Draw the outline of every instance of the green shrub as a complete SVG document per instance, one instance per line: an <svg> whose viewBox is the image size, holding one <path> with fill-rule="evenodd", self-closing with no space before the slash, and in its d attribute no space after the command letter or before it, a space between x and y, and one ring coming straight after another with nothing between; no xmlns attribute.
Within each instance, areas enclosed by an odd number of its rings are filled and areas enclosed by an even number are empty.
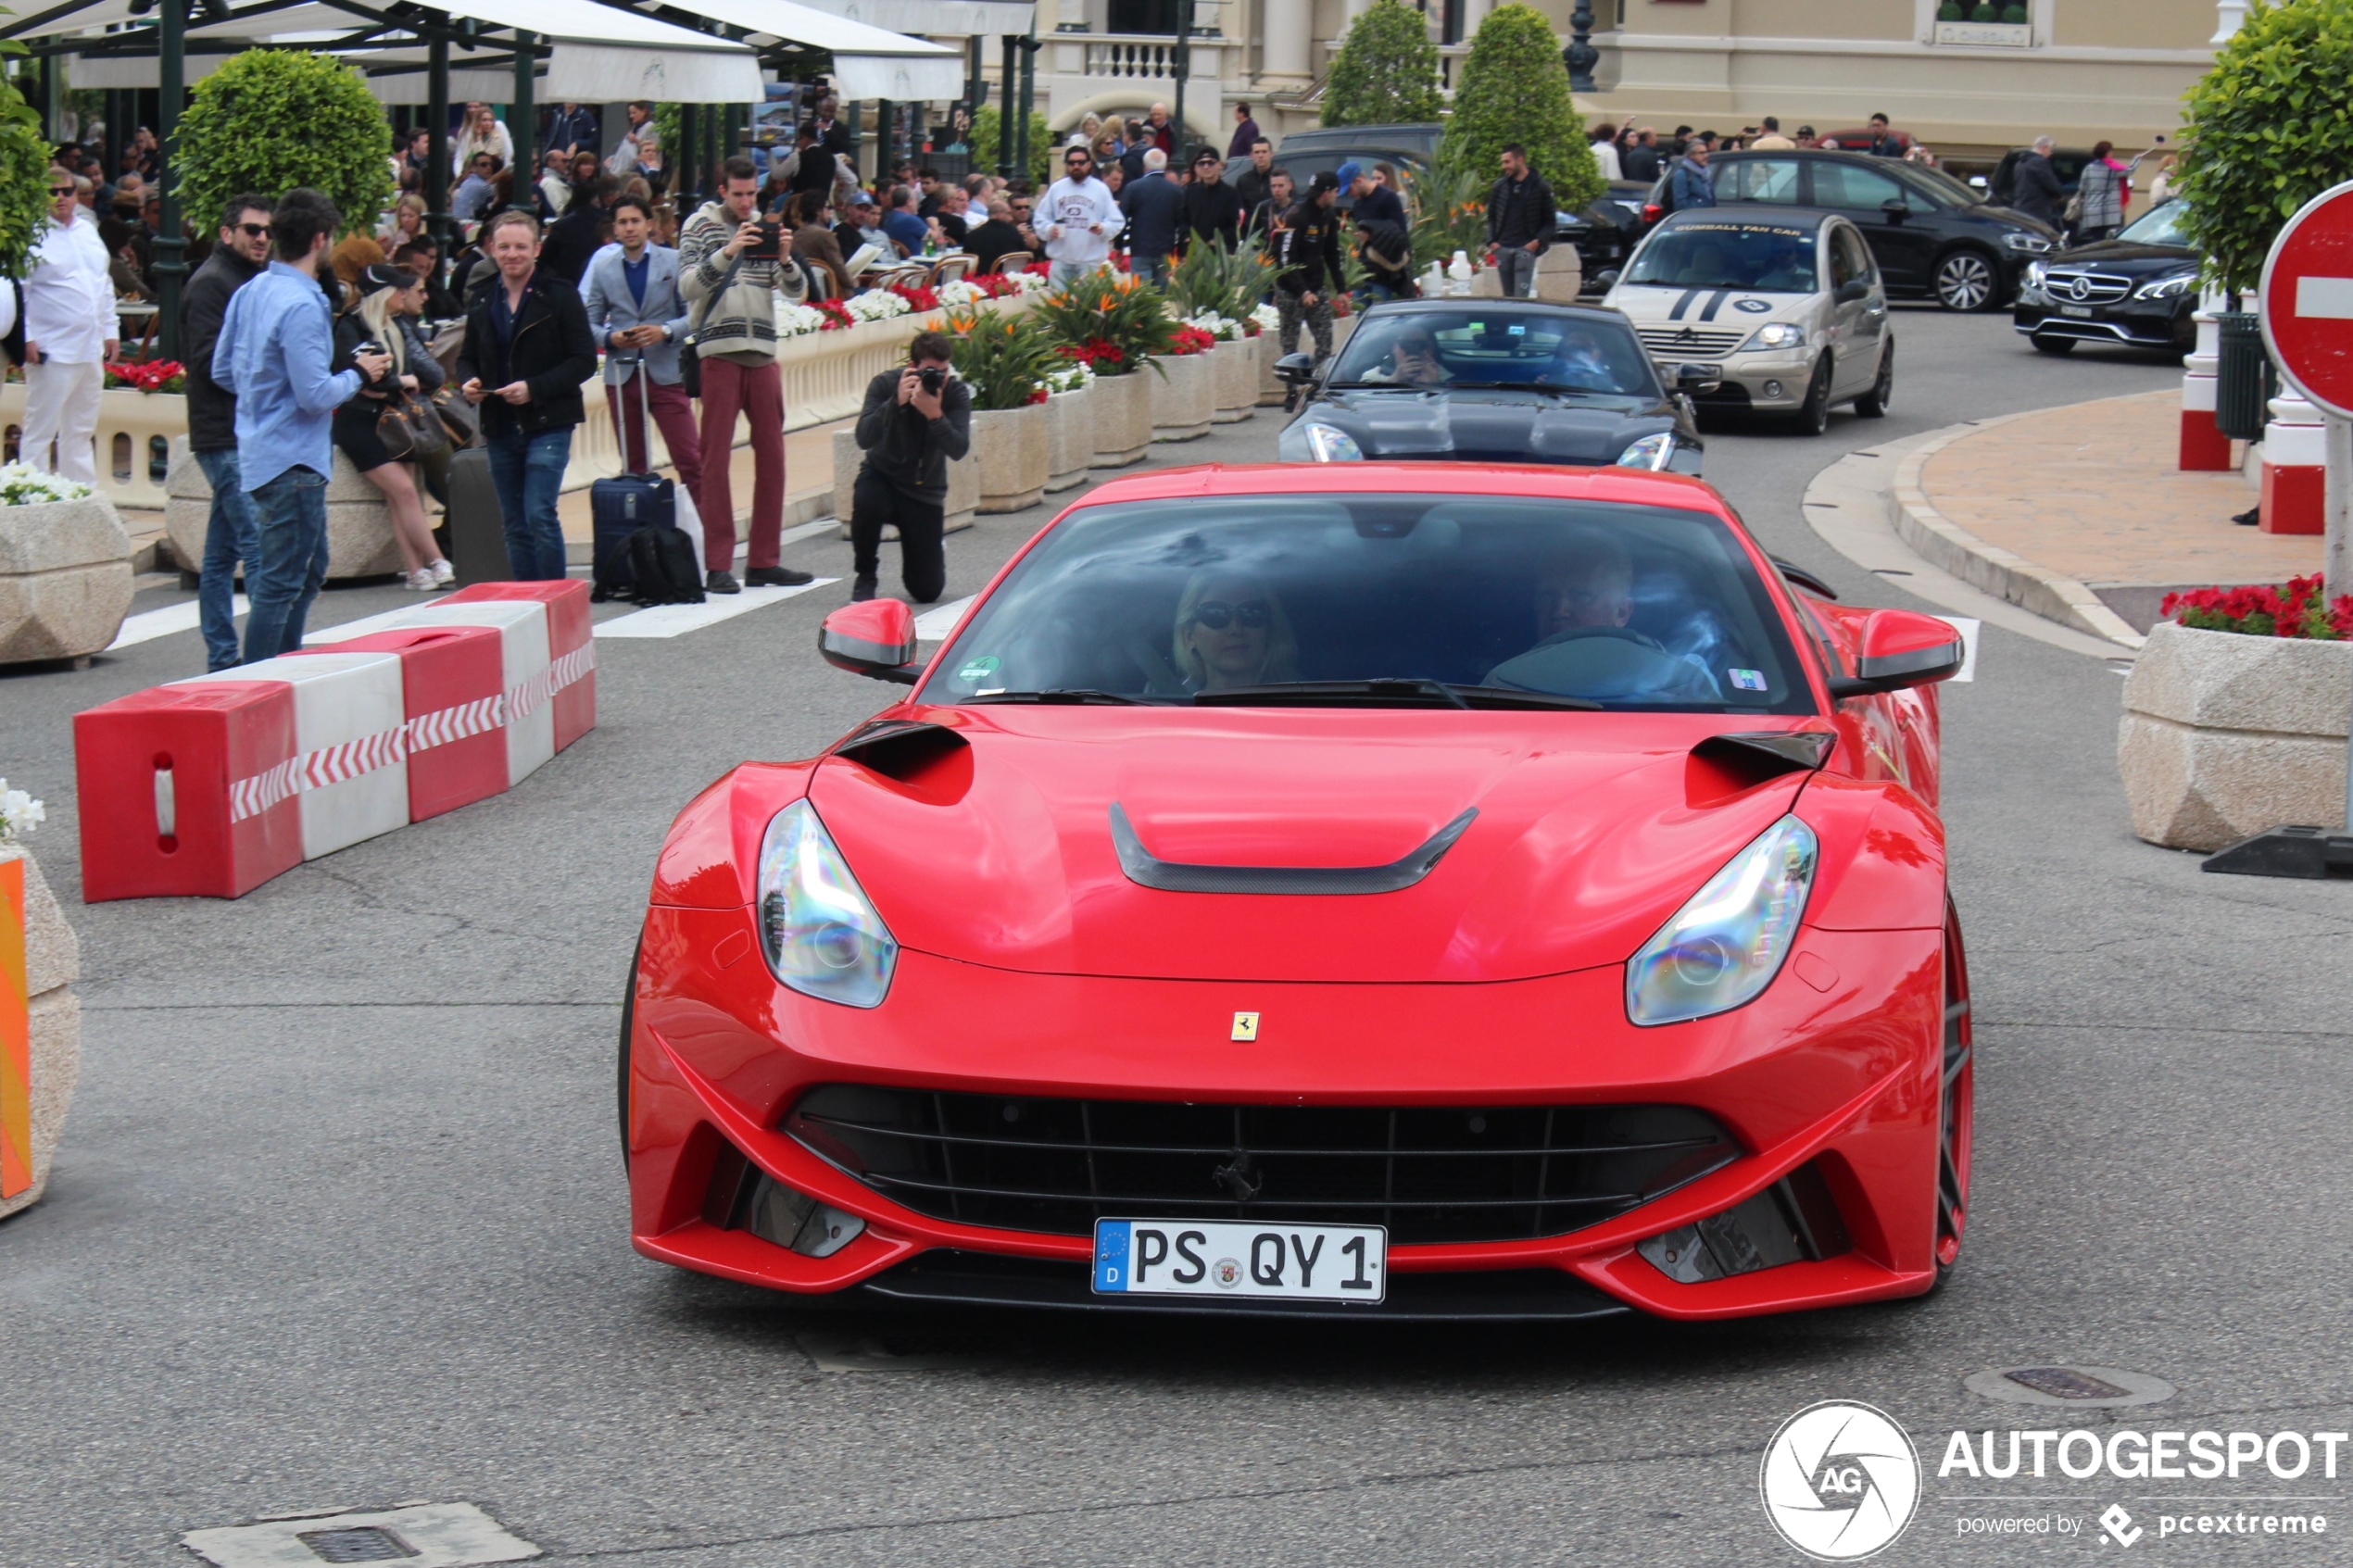
<svg viewBox="0 0 2353 1568"><path fill-rule="evenodd" d="M1321 122L1327 126L1420 123L1439 120L1442 108L1439 54L1422 13L1394 0L1376 0L1351 25L1331 68L1321 106Z"/></svg>
<svg viewBox="0 0 2353 1568"><path fill-rule="evenodd" d="M1574 103L1558 42L1542 14L1527 5L1512 4L1496 8L1480 25L1458 74L1453 109L1441 138L1439 159L1442 170L1474 176L1490 184L1499 176L1501 149L1515 143L1524 148L1529 164L1546 180L1561 210L1575 211L1599 198L1605 187Z"/></svg>
<svg viewBox="0 0 2353 1568"><path fill-rule="evenodd" d="M1016 408L1042 399L1045 375L1063 363L1049 332L1027 315L951 312L946 320L955 373L966 383L975 410L1000 410Z"/></svg>
<svg viewBox="0 0 2353 1568"><path fill-rule="evenodd" d="M2179 192L2186 203L2185 226L2194 243L2206 252L2209 279L2234 293L2255 289L2270 245L2286 219L2314 194L2353 177L2353 0L2295 0L2275 6L2257 1L2239 31L2222 48L2213 68L2185 96L2187 127L2180 162Z"/></svg>
<svg viewBox="0 0 2353 1568"><path fill-rule="evenodd" d="M1126 375L1155 361L1168 351L1176 327L1165 295L1132 276L1105 268L1076 278L1061 291L1042 295L1033 311L1057 348L1088 359L1098 375ZM1097 345L1108 346L1111 355L1096 358Z"/></svg>
<svg viewBox="0 0 2353 1568"><path fill-rule="evenodd" d="M0 78L0 274L19 275L47 218L47 169L52 152L36 111L27 105L13 84ZM44 70L57 69L56 58L44 62ZM21 52L20 46L10 44L10 52Z"/></svg>
<svg viewBox="0 0 2353 1568"><path fill-rule="evenodd" d="M371 229L394 192L389 120L358 72L339 62L307 51L254 49L233 56L195 87L189 107L179 121L176 138L182 205L203 228L226 199L247 191L275 196L298 186L318 190L335 204L346 232Z"/></svg>
<svg viewBox="0 0 2353 1568"><path fill-rule="evenodd" d="M1190 318L1209 311L1236 321L1245 321L1269 285L1269 262L1255 241L1249 242L1237 251L1219 243L1197 239L1171 271L1167 292L1179 316Z"/></svg>
<svg viewBox="0 0 2353 1568"><path fill-rule="evenodd" d="M970 138L974 170L994 174L998 168L1000 110L993 104L984 106L975 113ZM1053 155L1052 137L1043 114L1033 111L1030 117L1029 143L1031 147L1026 175L1041 193L1059 174ZM1016 178L1024 171L1015 169Z"/></svg>

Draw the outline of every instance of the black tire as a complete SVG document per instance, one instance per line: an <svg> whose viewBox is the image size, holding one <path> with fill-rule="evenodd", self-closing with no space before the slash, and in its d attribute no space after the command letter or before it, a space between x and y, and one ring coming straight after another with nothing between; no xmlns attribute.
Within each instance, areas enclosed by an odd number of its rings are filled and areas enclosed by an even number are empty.
<svg viewBox="0 0 2353 1568"><path fill-rule="evenodd" d="M1973 312L1990 308L1999 302L2000 282L1997 267L1988 254L1972 248L1962 248L1950 252L1937 262L1931 288L1942 307L1958 312Z"/></svg>
<svg viewBox="0 0 2353 1568"><path fill-rule="evenodd" d="M642 950L642 936L633 954L622 1012L619 1037L617 1081L617 1116L622 1154L625 1174L629 1165L629 1096L635 993Z"/></svg>
<svg viewBox="0 0 2353 1568"><path fill-rule="evenodd" d="M1874 382L1870 388L1856 397L1853 406L1857 415L1870 420L1884 417L1892 398L1894 346L1892 342L1884 345Z"/></svg>
<svg viewBox="0 0 2353 1568"><path fill-rule="evenodd" d="M2056 356L2061 356L2071 353L2077 346L2079 340L2070 338L2044 337L2039 335L2032 338L2032 346L2040 353Z"/></svg>
<svg viewBox="0 0 2353 1568"><path fill-rule="evenodd" d="M1966 959L1957 915L1948 894L1944 963L1944 972L1935 1230L1932 1253L1937 1274L1932 1289L1942 1288L1957 1266L1969 1198L1974 1123L1973 1032Z"/></svg>
<svg viewBox="0 0 2353 1568"><path fill-rule="evenodd" d="M1818 361L1809 383L1806 400L1792 419L1792 428L1796 433L1818 437L1827 433L1831 406L1831 365L1827 356Z"/></svg>

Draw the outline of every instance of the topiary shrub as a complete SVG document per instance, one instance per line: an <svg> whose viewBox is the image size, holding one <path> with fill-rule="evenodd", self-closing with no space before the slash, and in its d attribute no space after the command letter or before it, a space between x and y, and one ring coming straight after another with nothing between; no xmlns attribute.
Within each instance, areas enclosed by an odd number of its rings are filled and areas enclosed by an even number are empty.
<svg viewBox="0 0 2353 1568"><path fill-rule="evenodd" d="M13 84L0 78L0 274L21 276L24 262L47 220L48 203L46 172L52 153L36 111L27 105ZM43 69L57 69L55 59L44 63Z"/></svg>
<svg viewBox="0 0 2353 1568"><path fill-rule="evenodd" d="M2207 75L2185 95L2186 123L2177 188L2185 203L2184 221L2190 239L2207 254L2209 280L2234 293L2257 288L2268 249L2285 220L2314 194L2353 177L2353 0L2297 0L2273 6L2258 2Z"/></svg>
<svg viewBox="0 0 2353 1568"><path fill-rule="evenodd" d="M1491 184L1499 176L1501 149L1515 143L1523 147L1531 166L1546 179L1560 209L1574 212L1599 198L1606 188L1583 130L1583 117L1575 107L1559 44L1544 17L1529 5L1512 4L1498 7L1484 19L1459 70L1453 107L1440 144L1439 160L1441 170L1480 178Z"/></svg>
<svg viewBox="0 0 2353 1568"><path fill-rule="evenodd" d="M346 232L372 227L394 192L389 120L358 72L339 62L307 51L253 49L232 57L195 87L188 108L178 122L175 149L183 206L202 229L229 197L248 192L275 196L297 186L315 188L335 204Z"/></svg>
<svg viewBox="0 0 2353 1568"><path fill-rule="evenodd" d="M1014 169L1015 177L1027 177L1041 194L1062 173L1051 133L1043 114L1034 111L1030 114L1028 169ZM998 168L1000 111L994 104L983 106L975 115L969 141L972 151L972 169L993 174Z"/></svg>
<svg viewBox="0 0 2353 1568"><path fill-rule="evenodd" d="M1352 23L1329 73L1321 107L1321 121L1327 126L1420 123L1439 120L1442 108L1439 52L1429 36L1423 14L1396 0L1377 0Z"/></svg>

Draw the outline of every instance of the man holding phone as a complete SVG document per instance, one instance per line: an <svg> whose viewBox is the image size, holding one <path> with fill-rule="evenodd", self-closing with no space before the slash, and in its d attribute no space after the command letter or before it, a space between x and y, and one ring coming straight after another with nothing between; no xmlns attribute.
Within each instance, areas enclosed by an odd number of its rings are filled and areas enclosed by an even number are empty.
<svg viewBox="0 0 2353 1568"><path fill-rule="evenodd" d="M749 565L744 580L755 585L795 586L812 581L810 574L782 568L780 558L786 484L781 376L776 365L775 299L801 305L809 293L804 271L793 256L791 236L777 223L755 216L761 177L749 157L737 155L722 165L722 194L700 207L681 231L679 251L681 292L689 310L690 340L698 363L702 406L699 449L709 456L695 496L704 525L707 591L723 595L741 591L733 571L736 533L728 456L738 414L749 421L755 467Z"/></svg>

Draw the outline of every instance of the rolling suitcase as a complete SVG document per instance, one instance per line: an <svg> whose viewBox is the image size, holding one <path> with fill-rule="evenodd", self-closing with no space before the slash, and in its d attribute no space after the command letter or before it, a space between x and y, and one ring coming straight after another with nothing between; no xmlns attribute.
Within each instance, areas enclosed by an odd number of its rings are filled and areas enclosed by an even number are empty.
<svg viewBox="0 0 2353 1568"><path fill-rule="evenodd" d="M512 581L514 576L506 546L504 518L491 474L487 449L479 445L450 454L446 526L448 533L447 551L460 587L481 583Z"/></svg>
<svg viewBox="0 0 2353 1568"><path fill-rule="evenodd" d="M635 591L629 541L630 536L644 527L675 527L677 509L675 483L650 471L650 440L653 430L649 404L648 375L641 359L632 379L637 385L648 469L594 481L590 490L593 535L592 599L629 599ZM625 466L628 456L624 434L623 459Z"/></svg>

